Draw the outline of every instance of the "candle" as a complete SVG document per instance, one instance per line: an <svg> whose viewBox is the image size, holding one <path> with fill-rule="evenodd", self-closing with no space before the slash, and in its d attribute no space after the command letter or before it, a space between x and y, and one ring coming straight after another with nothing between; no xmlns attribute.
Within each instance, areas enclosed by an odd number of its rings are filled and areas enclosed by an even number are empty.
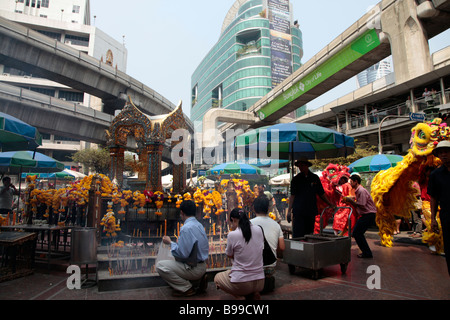
<svg viewBox="0 0 450 320"><path fill-rule="evenodd" d="M165 223L164 234L166 237L167 229L167 219L165 219Z"/></svg>
<svg viewBox="0 0 450 320"><path fill-rule="evenodd" d="M216 234L215 227L216 223L213 223L213 233L214 237Z"/></svg>
<svg viewBox="0 0 450 320"><path fill-rule="evenodd" d="M160 226L160 237L162 237L162 223Z"/></svg>

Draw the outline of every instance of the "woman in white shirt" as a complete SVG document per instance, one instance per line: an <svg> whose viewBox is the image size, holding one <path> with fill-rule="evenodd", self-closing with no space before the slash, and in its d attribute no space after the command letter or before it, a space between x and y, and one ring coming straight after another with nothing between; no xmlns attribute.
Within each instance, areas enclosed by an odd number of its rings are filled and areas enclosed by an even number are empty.
<svg viewBox="0 0 450 320"><path fill-rule="evenodd" d="M236 297L240 297L244 296L247 300L259 299L259 293L264 287L263 253L264 243L264 239L261 227L251 224L247 216L243 210L236 208L230 212L230 224L232 231L228 235L226 253L233 261L231 269L217 274L214 279L217 288L222 290Z"/></svg>

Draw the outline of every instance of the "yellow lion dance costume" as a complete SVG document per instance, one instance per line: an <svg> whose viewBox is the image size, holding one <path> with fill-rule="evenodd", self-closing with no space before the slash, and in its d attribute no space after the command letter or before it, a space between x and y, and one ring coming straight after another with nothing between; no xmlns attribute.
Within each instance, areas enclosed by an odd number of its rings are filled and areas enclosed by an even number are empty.
<svg viewBox="0 0 450 320"><path fill-rule="evenodd" d="M371 190L372 197L377 208L376 219L376 223L378 227L382 245L388 247L392 247L393 234L396 229L396 224L394 215L409 219L411 214L411 210L415 209L414 204L416 200L417 190L413 187L413 183L419 180L419 174L426 174L424 168L438 168L441 164L440 159L433 156L432 151L441 140L450 140L450 129L439 117L430 122L419 123L413 128L410 142L411 148L403 160L394 167L379 172L372 181ZM435 245L437 253L443 252L443 247L442 230L439 234L435 234L431 231L429 216L426 211L427 205L429 211L429 203L424 202L423 211L424 215L429 219L424 222L428 230L422 235L422 241L430 245ZM439 225L441 221L437 218Z"/></svg>

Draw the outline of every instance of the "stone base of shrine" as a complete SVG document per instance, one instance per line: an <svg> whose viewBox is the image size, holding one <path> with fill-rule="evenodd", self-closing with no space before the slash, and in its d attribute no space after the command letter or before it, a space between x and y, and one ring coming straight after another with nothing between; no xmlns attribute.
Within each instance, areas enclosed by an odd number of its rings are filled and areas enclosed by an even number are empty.
<svg viewBox="0 0 450 320"><path fill-rule="evenodd" d="M96 279L99 292L125 290L146 288L164 286L168 285L159 275L155 270L156 255L126 256L111 256L111 251L108 255L108 248L105 246L100 246L97 251L97 258ZM217 267L212 269L207 269L208 281L213 281L215 274L228 269L225 267ZM221 260L222 254L217 254L215 258L216 263Z"/></svg>
<svg viewBox="0 0 450 320"><path fill-rule="evenodd" d="M162 286L166 285L165 281L157 274L149 274L151 273L143 274L127 274L110 276L108 271L100 270L97 273L97 284L99 293L100 292L136 289L154 287Z"/></svg>
<svg viewBox="0 0 450 320"><path fill-rule="evenodd" d="M97 272L97 281L98 291L101 292L115 291L148 288L154 287L167 286L167 283L156 273L128 274L119 275L111 276L108 271L101 270ZM208 278L208 282L213 281L215 274L221 271L223 271L226 269L208 269L207 272Z"/></svg>

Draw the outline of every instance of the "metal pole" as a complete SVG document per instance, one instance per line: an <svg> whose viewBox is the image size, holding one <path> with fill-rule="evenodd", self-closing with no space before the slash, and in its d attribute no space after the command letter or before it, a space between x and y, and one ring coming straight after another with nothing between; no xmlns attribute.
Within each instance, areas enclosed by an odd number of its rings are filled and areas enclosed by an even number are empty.
<svg viewBox="0 0 450 320"><path fill-rule="evenodd" d="M379 145L378 143L379 154L382 154L382 145L381 132L381 128L384 121L389 118L408 118L409 120L409 116L405 116L391 115L387 115L389 116L385 116L381 121L379 125L378 131Z"/></svg>

